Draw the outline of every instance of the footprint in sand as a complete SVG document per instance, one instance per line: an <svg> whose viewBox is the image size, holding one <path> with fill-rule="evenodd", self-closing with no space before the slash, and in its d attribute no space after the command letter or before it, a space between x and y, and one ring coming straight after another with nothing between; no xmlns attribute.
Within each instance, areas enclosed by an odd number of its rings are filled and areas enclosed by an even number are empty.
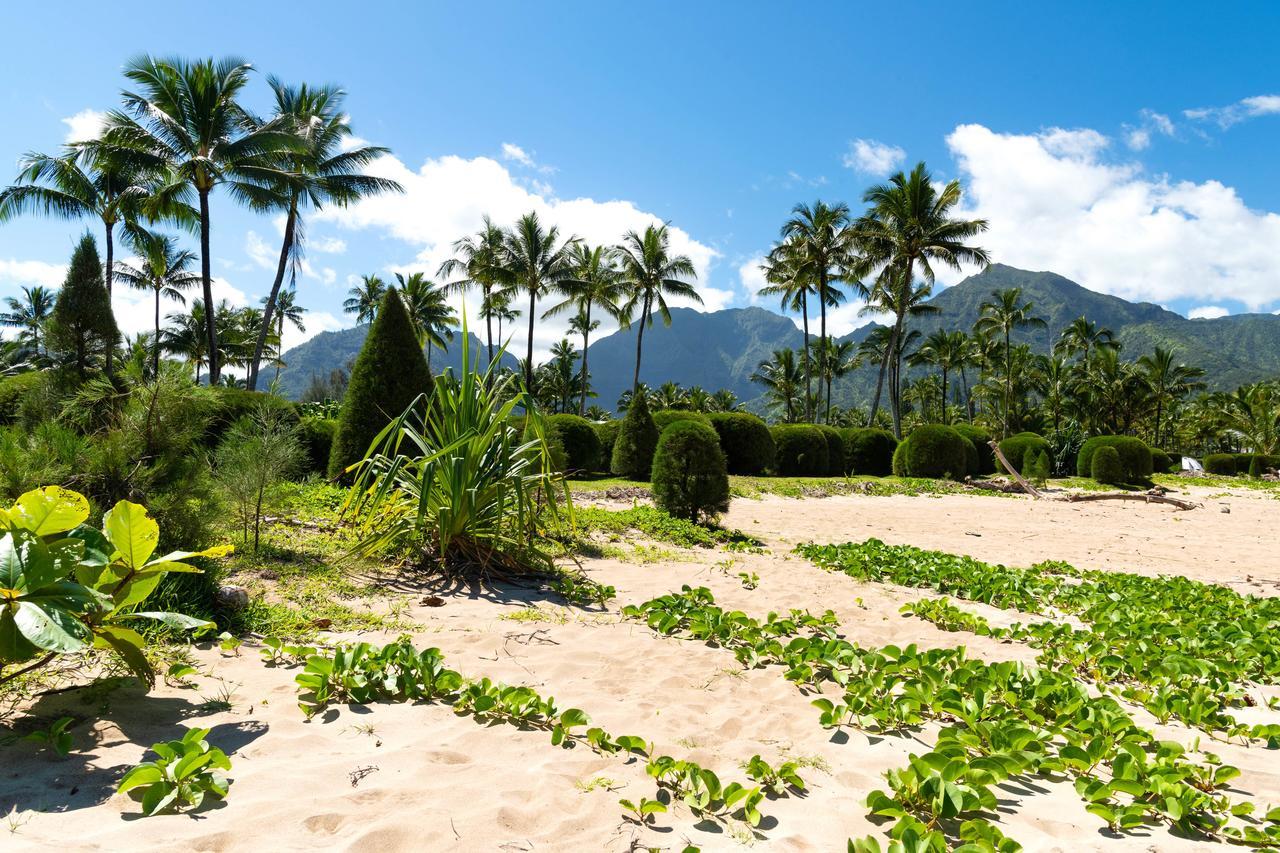
<svg viewBox="0 0 1280 853"><path fill-rule="evenodd" d="M310 816L302 821L304 828L313 834L334 835L346 822L348 817L335 813L327 813Z"/></svg>

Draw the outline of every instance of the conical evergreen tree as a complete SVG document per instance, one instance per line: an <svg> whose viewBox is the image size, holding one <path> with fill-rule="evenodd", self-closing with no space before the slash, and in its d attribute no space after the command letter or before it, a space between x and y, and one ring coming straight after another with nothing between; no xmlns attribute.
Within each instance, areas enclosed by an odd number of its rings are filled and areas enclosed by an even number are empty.
<svg viewBox="0 0 1280 853"><path fill-rule="evenodd" d="M73 366L82 379L94 364L116 345L119 335L103 277L103 268L94 238L86 233L74 250L63 287L60 291L50 319L48 341L51 349L63 354L67 364Z"/></svg>
<svg viewBox="0 0 1280 853"><path fill-rule="evenodd" d="M329 461L329 476L337 477L349 466L364 458L373 439L393 419L399 417L418 395L432 392L433 382L413 325L398 292L393 288L387 290L352 370L348 386L345 393Z"/></svg>
<svg viewBox="0 0 1280 853"><path fill-rule="evenodd" d="M611 473L630 479L646 481L650 479L653 458L659 435L659 431L649 410L645 393L635 393L622 423L614 447L611 463Z"/></svg>

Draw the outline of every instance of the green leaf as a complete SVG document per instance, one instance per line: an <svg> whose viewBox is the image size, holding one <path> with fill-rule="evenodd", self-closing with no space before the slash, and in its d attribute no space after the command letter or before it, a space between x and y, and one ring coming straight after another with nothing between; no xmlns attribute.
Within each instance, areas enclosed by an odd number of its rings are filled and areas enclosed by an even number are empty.
<svg viewBox="0 0 1280 853"><path fill-rule="evenodd" d="M158 782L164 778L162 770L152 762L147 762L136 766L129 770L122 779L117 789L117 793L124 793L134 788Z"/></svg>
<svg viewBox="0 0 1280 853"><path fill-rule="evenodd" d="M37 648L60 653L75 652L86 646L91 638L90 630L72 614L59 608L42 606L30 602L18 601L12 618L18 632Z"/></svg>
<svg viewBox="0 0 1280 853"><path fill-rule="evenodd" d="M90 509L87 499L78 493L56 486L48 486L22 494L8 513L8 523L12 526L27 530L38 536L45 536L68 531L78 526L88 518Z"/></svg>
<svg viewBox="0 0 1280 853"><path fill-rule="evenodd" d="M96 645L108 647L118 653L134 675L148 687L154 685L154 673L143 651L145 642L140 635L131 629L118 624L104 624L97 627L95 641Z"/></svg>
<svg viewBox="0 0 1280 853"><path fill-rule="evenodd" d="M146 508L123 499L103 516L103 531L115 550L112 556L131 569L138 569L144 566L154 552L159 540L159 526L147 513Z"/></svg>
<svg viewBox="0 0 1280 853"><path fill-rule="evenodd" d="M180 613L143 611L120 615L119 619L145 619L158 622L168 627L183 631L208 631L216 627L215 623L207 620L203 620Z"/></svg>

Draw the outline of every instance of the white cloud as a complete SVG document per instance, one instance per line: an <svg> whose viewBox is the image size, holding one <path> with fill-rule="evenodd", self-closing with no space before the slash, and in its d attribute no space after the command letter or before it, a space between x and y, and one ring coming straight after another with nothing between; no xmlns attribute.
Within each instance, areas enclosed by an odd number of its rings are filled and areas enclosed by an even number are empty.
<svg viewBox="0 0 1280 853"><path fill-rule="evenodd" d="M245 252L255 264L265 270L274 271L278 266L279 247L270 247L255 231L251 230L246 233Z"/></svg>
<svg viewBox="0 0 1280 853"><path fill-rule="evenodd" d="M1280 244L1280 214L1248 209L1235 190L1216 181L1197 183L1144 174L1139 164L1106 161L1107 138L1091 130L1053 130L1034 135L998 134L980 125L960 125L946 138L966 183L965 213L989 219L991 229L978 240L998 262L1035 270L1053 270L1096 290L1127 298L1166 303L1179 299L1238 300L1254 310L1274 302L1277 282L1275 247ZM947 284L955 279L949 274L940 276Z"/></svg>
<svg viewBox="0 0 1280 853"><path fill-rule="evenodd" d="M527 167L532 167L534 164L532 157L521 147L512 143L504 143L502 145L502 155L505 160L516 162Z"/></svg>
<svg viewBox="0 0 1280 853"><path fill-rule="evenodd" d="M153 291L117 286L112 291L112 308L118 326L122 334L131 337L144 332L153 334L155 305ZM214 276L212 283L212 291L215 305L225 299L232 308L242 308L251 304L248 295L225 279ZM165 324L165 318L170 313L185 313L193 303L204 299L199 284L185 292L186 301L185 305L167 296L162 298L160 307L162 328ZM138 258L126 258L127 262L137 264Z"/></svg>
<svg viewBox="0 0 1280 853"><path fill-rule="evenodd" d="M1138 151L1144 150L1150 146L1154 134L1172 137L1176 132L1176 127L1168 116L1149 109L1140 110L1140 122L1137 126L1129 125L1124 126L1126 143L1131 150Z"/></svg>
<svg viewBox="0 0 1280 853"><path fill-rule="evenodd" d="M344 240L334 237L309 238L306 243L306 248L311 251L329 254L344 254L347 250L347 244Z"/></svg>
<svg viewBox="0 0 1280 853"><path fill-rule="evenodd" d="M876 177L886 176L901 164L906 156L906 152L900 147L873 140L859 138L850 142L849 151L843 156L843 165L863 174Z"/></svg>
<svg viewBox="0 0 1280 853"><path fill-rule="evenodd" d="M1224 107L1210 107L1185 110L1184 115L1190 119L1200 121L1212 121L1225 129L1248 119L1262 116L1280 114L1280 94L1266 94L1246 98Z"/></svg>
<svg viewBox="0 0 1280 853"><path fill-rule="evenodd" d="M102 112L90 109L84 109L74 115L60 120L69 128L64 141L70 143L95 139L101 134L106 114Z"/></svg>
<svg viewBox="0 0 1280 853"><path fill-rule="evenodd" d="M11 259L0 259L0 282L13 285L12 290L16 293L20 286L31 286L38 285L54 288L60 287L66 276L66 266L40 261Z"/></svg>
<svg viewBox="0 0 1280 853"><path fill-rule="evenodd" d="M661 223L663 219L624 200L598 201L590 198L558 199L523 185L498 161L488 157L464 158L452 155L428 160L416 171L391 155L372 164L370 172L399 181L405 193L371 197L347 208L326 208L312 218L352 229L379 229L402 241L417 254L412 259L394 265L396 269L422 271L434 277L440 264L452 255L451 244L460 237L479 230L484 213L501 225L508 225L526 212L535 211L546 226L558 225L563 239L575 235L594 245L616 243L627 230L641 231L648 225ZM697 287L705 302L704 311L729 305L734 291L712 286L707 276L719 252L673 225L670 230L672 252L689 255L698 272ZM567 333L567 315L536 323L534 336L535 352L543 354ZM477 295L468 293L465 302L471 328L480 329ZM523 353L523 333L517 331L516 344ZM613 331L611 326L602 326L597 336Z"/></svg>
<svg viewBox="0 0 1280 853"><path fill-rule="evenodd" d="M1214 319L1227 316L1231 313L1223 306L1209 305L1193 307L1187 314L1189 319Z"/></svg>
<svg viewBox="0 0 1280 853"><path fill-rule="evenodd" d="M748 302L753 305L760 305L765 300L759 294L760 290L768 284L761 266L765 261L765 256L761 255L750 258L738 267L738 274L740 283Z"/></svg>
<svg viewBox="0 0 1280 853"><path fill-rule="evenodd" d="M286 322L282 350L286 352L290 349L298 346L322 332L339 330L349 325L329 312L309 311L303 315L303 321L306 328L306 332L301 332Z"/></svg>

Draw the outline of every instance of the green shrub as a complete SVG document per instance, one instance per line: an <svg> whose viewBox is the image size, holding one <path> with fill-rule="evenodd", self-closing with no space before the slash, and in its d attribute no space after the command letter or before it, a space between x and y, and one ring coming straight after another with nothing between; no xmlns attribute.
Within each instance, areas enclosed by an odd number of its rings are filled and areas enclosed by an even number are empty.
<svg viewBox="0 0 1280 853"><path fill-rule="evenodd" d="M1110 485L1119 485L1127 481L1126 474L1119 451L1115 446L1105 444L1096 448L1090 458L1091 466L1090 470L1092 478L1097 482Z"/></svg>
<svg viewBox="0 0 1280 853"><path fill-rule="evenodd" d="M824 476L829 468L829 454L827 438L816 426L805 424L785 424L771 427L771 435L775 444L775 454L774 471L781 476Z"/></svg>
<svg viewBox="0 0 1280 853"><path fill-rule="evenodd" d="M610 467L614 447L621 425L621 420L614 419L593 423L593 428L596 433L601 449L601 469L606 470Z"/></svg>
<svg viewBox="0 0 1280 853"><path fill-rule="evenodd" d="M296 425L301 420L294 404L280 396L270 393L223 386L213 386L209 388L215 401L215 407L207 422L203 443L213 448L220 444L224 436L233 425L242 419L266 408L283 413L284 417Z"/></svg>
<svg viewBox="0 0 1280 853"><path fill-rule="evenodd" d="M1207 454L1202 463L1207 473L1218 475L1234 476L1237 472L1236 465L1236 455L1228 453Z"/></svg>
<svg viewBox="0 0 1280 853"><path fill-rule="evenodd" d="M1151 448L1151 452L1153 464L1153 473L1169 473L1173 471L1173 461L1170 455L1164 451L1156 448Z"/></svg>
<svg viewBox="0 0 1280 853"><path fill-rule="evenodd" d="M563 470L569 473L592 473L600 470L601 460L601 444L592 423L584 418L573 414L557 414L546 418L549 429L559 441L565 453L565 466Z"/></svg>
<svg viewBox="0 0 1280 853"><path fill-rule="evenodd" d="M938 424L928 424L916 428L899 445L893 457L893 473L899 476L962 479L968 467L971 452L976 453L972 444L951 427Z"/></svg>
<svg viewBox="0 0 1280 853"><path fill-rule="evenodd" d="M337 419L314 417L303 417L299 423L298 432L304 451L304 465L306 472L323 474L327 471L333 440L337 427Z"/></svg>
<svg viewBox="0 0 1280 853"><path fill-rule="evenodd" d="M647 480L651 473L654 452L658 441L659 431L649 410L645 395L637 395L623 419L614 445L610 468L611 472L618 476L635 480Z"/></svg>
<svg viewBox="0 0 1280 853"><path fill-rule="evenodd" d="M994 454L989 444L991 436L988 432L974 425L966 423L953 424L954 429L973 444L977 452L977 467L969 473L980 475L989 475L996 473L996 464Z"/></svg>
<svg viewBox="0 0 1280 853"><path fill-rule="evenodd" d="M655 453L652 470L652 493L656 505L673 517L684 518L694 522L713 520L729 507L729 487L726 458L714 429L700 422L687 420L674 423L661 433Z"/></svg>
<svg viewBox="0 0 1280 853"><path fill-rule="evenodd" d="M419 394L431 394L433 382L413 325L395 288L387 291L354 365L343 403L329 464L329 475L336 478L348 467L363 459L376 436L405 411Z"/></svg>
<svg viewBox="0 0 1280 853"><path fill-rule="evenodd" d="M818 428L822 433L827 443L828 451L828 460L825 473L829 476L844 476L846 468L843 439L838 429L825 425L818 425Z"/></svg>
<svg viewBox="0 0 1280 853"><path fill-rule="evenodd" d="M886 476L892 473L892 460L899 441L887 430L872 428L850 428L842 431L846 470L848 474L879 476Z"/></svg>
<svg viewBox="0 0 1280 853"><path fill-rule="evenodd" d="M17 420L22 403L26 396L41 385L44 375L38 371L29 371L0 379L0 424L11 424Z"/></svg>
<svg viewBox="0 0 1280 853"><path fill-rule="evenodd" d="M1028 449L1033 449L1038 452L1042 450L1048 452L1052 461L1052 451L1051 446L1045 438L1033 432L1023 432L1007 437L999 442L999 449L1009 463L1016 468L1022 464L1026 457ZM1087 473L1081 476L1088 476Z"/></svg>
<svg viewBox="0 0 1280 853"><path fill-rule="evenodd" d="M1099 448L1106 446L1115 448L1120 459L1123 482L1133 484L1148 481L1153 472L1151 451L1142 440L1132 436L1096 436L1087 440L1081 448L1077 457L1077 473L1081 476L1092 476L1092 457Z"/></svg>
<svg viewBox="0 0 1280 853"><path fill-rule="evenodd" d="M680 421L690 420L709 425L711 424L706 414L688 410L666 409L653 412L652 417L660 433L673 423Z"/></svg>
<svg viewBox="0 0 1280 853"><path fill-rule="evenodd" d="M776 448L768 426L762 419L752 414L740 412L722 412L709 415L710 423L718 434L721 448L725 454L729 473L743 475L760 475L774 464Z"/></svg>
<svg viewBox="0 0 1280 853"><path fill-rule="evenodd" d="M1048 480L1052 472L1052 467L1048 451L1043 449L1028 448L1020 473L1028 480L1036 484L1042 484Z"/></svg>

